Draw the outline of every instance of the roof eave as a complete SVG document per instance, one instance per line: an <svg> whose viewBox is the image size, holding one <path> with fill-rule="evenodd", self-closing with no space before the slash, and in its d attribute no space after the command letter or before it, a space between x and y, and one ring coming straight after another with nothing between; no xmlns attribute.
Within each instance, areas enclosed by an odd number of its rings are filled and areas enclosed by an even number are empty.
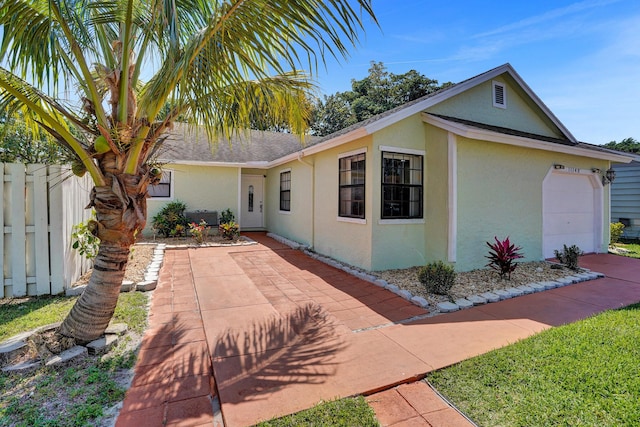
<svg viewBox="0 0 640 427"><path fill-rule="evenodd" d="M465 138L473 139L543 150L592 158L622 163L629 163L632 159L632 157L597 151L579 147L538 140L532 138L510 135L488 130L475 128L467 125L450 121L424 113L422 113L422 119L424 122Z"/></svg>

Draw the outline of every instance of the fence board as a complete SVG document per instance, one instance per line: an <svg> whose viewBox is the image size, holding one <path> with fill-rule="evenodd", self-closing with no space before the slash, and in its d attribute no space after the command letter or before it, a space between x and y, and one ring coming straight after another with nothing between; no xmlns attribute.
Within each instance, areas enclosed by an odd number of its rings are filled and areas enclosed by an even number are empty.
<svg viewBox="0 0 640 427"><path fill-rule="evenodd" d="M5 164L0 163L0 202L2 202L2 206L0 206L0 298L4 298L5 296L9 296L8 292L9 291L5 292L5 257L5 243L4 222L5 224L4 215L4 202L5 186L4 182L5 168Z"/></svg>
<svg viewBox="0 0 640 427"><path fill-rule="evenodd" d="M10 215L11 225L11 243L10 247L11 263L12 294L15 297L27 296L27 292L25 254L25 240L26 236L25 223L25 187L26 183L25 166L21 164L11 164L9 167L11 178Z"/></svg>
<svg viewBox="0 0 640 427"><path fill-rule="evenodd" d="M36 164L34 165L28 165L27 171L33 175L33 197L34 201L33 206L33 222L35 229L34 231L35 235L33 240L35 245L36 289L36 295L40 295L51 294L49 263L48 211L47 165Z"/></svg>
<svg viewBox="0 0 640 427"><path fill-rule="evenodd" d="M65 252L69 249L64 246L63 231L63 186L60 181L61 179L61 167L57 165L53 165L49 167L49 214L50 226L49 230L50 236L50 244L52 248L57 248L50 251L51 279L51 294L55 295L64 292L65 285L64 278L64 268Z"/></svg>

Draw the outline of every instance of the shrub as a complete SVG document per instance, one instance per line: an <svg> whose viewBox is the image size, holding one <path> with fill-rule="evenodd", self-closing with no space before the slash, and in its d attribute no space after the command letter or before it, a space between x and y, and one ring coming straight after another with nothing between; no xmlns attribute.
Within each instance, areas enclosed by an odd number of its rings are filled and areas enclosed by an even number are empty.
<svg viewBox="0 0 640 427"><path fill-rule="evenodd" d="M516 268L518 264L513 261L517 259L523 258L523 254L517 252L523 248L516 246L510 242L509 237L502 241L498 240L494 235L495 243L486 242L490 249L488 256L485 257L491 261L486 265L499 272L500 278L504 279L505 275L509 281L510 279L510 275Z"/></svg>
<svg viewBox="0 0 640 427"><path fill-rule="evenodd" d="M222 223L219 226L219 230L222 237L226 239L233 240L239 236L239 225L232 221L228 222Z"/></svg>
<svg viewBox="0 0 640 427"><path fill-rule="evenodd" d="M189 233L193 236L197 243L203 243L208 234L210 227L206 221L202 220L197 224L193 222L189 224Z"/></svg>
<svg viewBox="0 0 640 427"><path fill-rule="evenodd" d="M90 260L96 257L99 249L100 239L94 234L96 226L95 217L95 211L92 212L92 217L85 222L82 222L73 226L72 231L72 236L73 242L72 247L79 252L80 255Z"/></svg>
<svg viewBox="0 0 640 427"><path fill-rule="evenodd" d="M610 226L610 245L614 245L619 242L621 235L622 237L623 230L626 226L620 222L615 222L617 223L611 223Z"/></svg>
<svg viewBox="0 0 640 427"><path fill-rule="evenodd" d="M577 246L573 244L570 248L563 244L563 251L561 252L557 250L554 251L555 255L559 262L566 266L568 268L574 271L579 269L578 262L579 256L583 255L583 251Z"/></svg>
<svg viewBox="0 0 640 427"><path fill-rule="evenodd" d="M184 213L186 209L186 204L180 201L175 201L167 204L153 217L152 224L153 229L165 237L174 237L183 235L188 221Z"/></svg>
<svg viewBox="0 0 640 427"><path fill-rule="evenodd" d="M232 211L228 208L227 209L221 212L220 223L221 224L225 224L230 223L235 221L235 217Z"/></svg>
<svg viewBox="0 0 640 427"><path fill-rule="evenodd" d="M450 265L445 264L441 261L430 263L420 269L418 273L418 279L426 288L427 292L442 295L447 295L455 283L456 274L453 267Z"/></svg>

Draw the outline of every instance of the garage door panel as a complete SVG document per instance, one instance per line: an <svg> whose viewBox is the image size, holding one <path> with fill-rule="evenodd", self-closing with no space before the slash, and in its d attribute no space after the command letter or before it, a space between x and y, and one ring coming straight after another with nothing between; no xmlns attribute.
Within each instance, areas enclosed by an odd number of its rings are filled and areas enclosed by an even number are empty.
<svg viewBox="0 0 640 427"><path fill-rule="evenodd" d="M576 245L586 252L594 252L596 248L596 231L599 226L595 223L600 220L596 213L597 202L596 197L601 197L601 192L597 192L589 175L577 173L573 174L552 172L545 180L543 186L543 219L544 237L543 254L546 258L554 256L554 250L561 250L564 244L569 246Z"/></svg>
<svg viewBox="0 0 640 427"><path fill-rule="evenodd" d="M569 215L563 214L548 214L548 228L546 232L551 235L555 235L578 234L582 233L593 234L594 215L588 213L586 214L573 214Z"/></svg>
<svg viewBox="0 0 640 427"><path fill-rule="evenodd" d="M567 194L566 193L554 192L552 199L554 202L546 208L547 213L581 213L593 211L593 193Z"/></svg>

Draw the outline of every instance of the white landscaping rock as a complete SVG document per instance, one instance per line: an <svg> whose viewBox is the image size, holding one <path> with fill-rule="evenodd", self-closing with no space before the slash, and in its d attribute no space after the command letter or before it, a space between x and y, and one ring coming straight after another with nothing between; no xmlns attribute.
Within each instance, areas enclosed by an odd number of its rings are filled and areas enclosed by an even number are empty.
<svg viewBox="0 0 640 427"><path fill-rule="evenodd" d="M389 284L384 288L394 293L397 293L398 289L399 290L398 286L391 284Z"/></svg>
<svg viewBox="0 0 640 427"><path fill-rule="evenodd" d="M524 291L520 289L512 287L510 288L505 289L505 291L509 293L512 297L516 297L520 296L524 294Z"/></svg>
<svg viewBox="0 0 640 427"><path fill-rule="evenodd" d="M461 298L456 300L453 302L461 308L461 309L465 309L473 307L474 303L464 298Z"/></svg>
<svg viewBox="0 0 640 427"><path fill-rule="evenodd" d="M94 355L98 355L106 353L118 342L118 335L109 334L102 337L87 344L86 346L89 354Z"/></svg>
<svg viewBox="0 0 640 427"><path fill-rule="evenodd" d="M460 308L457 304L453 303L446 301L448 302L441 302L437 304L437 306L438 310L442 313L446 313L458 311Z"/></svg>
<svg viewBox="0 0 640 427"><path fill-rule="evenodd" d="M528 285L528 286L532 288L534 292L540 292L545 290L546 289L545 286L539 283L532 283Z"/></svg>
<svg viewBox="0 0 640 427"><path fill-rule="evenodd" d="M556 280L556 282L561 284L561 286L564 286L569 285L574 283L573 280L568 278L569 277L563 277L565 278L560 278Z"/></svg>
<svg viewBox="0 0 640 427"><path fill-rule="evenodd" d="M87 285L82 285L74 287L65 289L65 296L77 296L81 295L84 291L86 289Z"/></svg>
<svg viewBox="0 0 640 427"><path fill-rule="evenodd" d="M522 285L515 288L520 290L525 294L529 294L534 293L534 289L531 287L527 285Z"/></svg>
<svg viewBox="0 0 640 427"><path fill-rule="evenodd" d="M407 290L401 290L396 294L403 298L407 300L411 300L412 296L411 292Z"/></svg>
<svg viewBox="0 0 640 427"><path fill-rule="evenodd" d="M75 346L71 348L62 352L58 355L52 357L46 361L45 365L50 366L67 362L76 358L86 356L88 355L88 349L83 346Z"/></svg>
<svg viewBox="0 0 640 427"><path fill-rule="evenodd" d="M472 305L482 305L487 303L487 299L479 295L470 295L472 296L468 296L465 298L474 304Z"/></svg>
<svg viewBox="0 0 640 427"><path fill-rule="evenodd" d="M141 291L144 292L154 290L157 286L157 280L145 280L145 281L137 283L136 288L137 291Z"/></svg>
<svg viewBox="0 0 640 427"><path fill-rule="evenodd" d="M489 302L491 303L493 302L497 302L501 300L501 297L495 293L493 292L486 292L479 295L484 298Z"/></svg>
<svg viewBox="0 0 640 427"><path fill-rule="evenodd" d="M380 287L385 288L388 284L385 280L381 279L378 279L374 281L373 284Z"/></svg>
<svg viewBox="0 0 640 427"><path fill-rule="evenodd" d="M419 296L413 296L410 301L415 304L423 308L425 308L429 306L429 305L428 301L424 298Z"/></svg>
<svg viewBox="0 0 640 427"><path fill-rule="evenodd" d="M501 290L497 290L493 291L493 293L499 296L501 300L509 299L513 297L513 295L509 292L503 289L499 289Z"/></svg>

